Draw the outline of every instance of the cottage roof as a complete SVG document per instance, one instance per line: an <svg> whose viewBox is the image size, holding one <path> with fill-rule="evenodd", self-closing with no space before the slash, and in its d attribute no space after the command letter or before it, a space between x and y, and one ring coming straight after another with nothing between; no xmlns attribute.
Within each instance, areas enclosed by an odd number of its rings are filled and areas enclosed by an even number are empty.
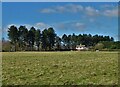
<svg viewBox="0 0 120 87"><path fill-rule="evenodd" d="M77 45L76 47L85 47L85 45L79 44L81 45Z"/></svg>

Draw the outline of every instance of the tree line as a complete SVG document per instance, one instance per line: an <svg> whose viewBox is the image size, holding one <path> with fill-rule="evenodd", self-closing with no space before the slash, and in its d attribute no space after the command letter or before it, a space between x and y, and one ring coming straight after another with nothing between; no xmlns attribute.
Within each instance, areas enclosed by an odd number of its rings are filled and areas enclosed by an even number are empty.
<svg viewBox="0 0 120 87"><path fill-rule="evenodd" d="M27 29L26 26L22 26L22 25L17 28L15 25L13 25L8 28L8 35L11 46L10 45L10 50L13 51L33 51L38 50L36 51L42 50L40 51L62 50L75 50L76 46L77 45L82 44L86 46L87 47L93 47L99 43L100 42L114 42L114 38L109 36L98 35L84 34L75 35L74 33L71 35L69 35L63 34L61 37L56 34L54 29L51 27L47 28L49 29L45 29L42 31L39 29L35 29L35 27L31 27L30 29Z"/></svg>

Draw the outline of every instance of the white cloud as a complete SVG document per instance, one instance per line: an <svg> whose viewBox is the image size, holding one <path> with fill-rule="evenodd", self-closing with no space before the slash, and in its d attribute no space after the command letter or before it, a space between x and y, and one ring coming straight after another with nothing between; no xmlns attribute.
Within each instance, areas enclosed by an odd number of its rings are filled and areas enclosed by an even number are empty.
<svg viewBox="0 0 120 87"><path fill-rule="evenodd" d="M72 32L70 31L76 32L80 32L85 30L86 29L86 25L84 23L76 21L77 22L73 21L75 22L71 21L68 21L70 22L66 21L68 22L58 23L54 25L57 30L57 31L61 32L59 31L68 32Z"/></svg>
<svg viewBox="0 0 120 87"><path fill-rule="evenodd" d="M74 12L75 13L83 10L83 6L79 5L72 4L68 4L63 6L58 6L51 8L45 8L40 10L41 13L59 13L70 12Z"/></svg>
<svg viewBox="0 0 120 87"><path fill-rule="evenodd" d="M11 28L9 27L13 25L16 26L18 28L22 25L23 26L27 26L25 27L29 30L33 25L27 24L8 24L6 28L8 32L8 28Z"/></svg>
<svg viewBox="0 0 120 87"><path fill-rule="evenodd" d="M67 13L65 12L72 13L78 13L89 16L89 17L94 16L92 17L100 16L113 17L117 17L118 15L118 7L115 5L111 5L113 4L109 5L110 4L103 5L100 6L101 9L97 9L93 7L89 6L83 7L85 6L73 4L68 4L66 5L60 6L45 8L40 10L41 13Z"/></svg>
<svg viewBox="0 0 120 87"><path fill-rule="evenodd" d="M7 25L7 28L11 28L9 27L13 25L17 27L19 26L16 24L11 24Z"/></svg>
<svg viewBox="0 0 120 87"><path fill-rule="evenodd" d="M43 30L43 29L48 28L51 26L42 22L40 22L35 24L34 25L35 28Z"/></svg>
<svg viewBox="0 0 120 87"><path fill-rule="evenodd" d="M63 6L57 6L54 10L56 11L54 12L58 12L62 13L68 10L67 9L67 8Z"/></svg>
<svg viewBox="0 0 120 87"><path fill-rule="evenodd" d="M2 34L4 37L9 37L7 36L8 32L8 28L11 28L9 27L13 25L16 26L18 29L20 26L21 25L27 26L25 27L29 30L32 26L28 24L8 24L5 28L4 26L2 30ZM8 38L6 38L6 39L7 39Z"/></svg>
<svg viewBox="0 0 120 87"><path fill-rule="evenodd" d="M36 22L35 27L44 27L48 26L44 23L40 22L41 23L37 23Z"/></svg>
<svg viewBox="0 0 120 87"><path fill-rule="evenodd" d="M13 25L17 27L18 28L22 25L27 27L31 26L28 24L9 24L8 23L7 28L10 28L10 26L14 26Z"/></svg>
<svg viewBox="0 0 120 87"><path fill-rule="evenodd" d="M47 8L43 9L39 12L44 13L52 13L57 12L53 9Z"/></svg>
<svg viewBox="0 0 120 87"><path fill-rule="evenodd" d="M5 29L9 30L8 29L9 27L13 25L17 27L18 28L22 25L23 26L27 26L25 27L29 30L31 27L35 27L37 29L41 29L50 27L51 26L42 22L40 22L38 23L30 25L32 24L11 24L7 25Z"/></svg>
<svg viewBox="0 0 120 87"><path fill-rule="evenodd" d="M77 22L73 24L73 28L74 27L79 30L84 30L86 27L87 26L83 23Z"/></svg>
<svg viewBox="0 0 120 87"><path fill-rule="evenodd" d="M116 7L112 4L106 4L99 6L103 9L113 8Z"/></svg>
<svg viewBox="0 0 120 87"><path fill-rule="evenodd" d="M111 10L107 9L109 10L105 10L103 13L104 16L113 17L117 17L118 15L118 9L113 9Z"/></svg>
<svg viewBox="0 0 120 87"><path fill-rule="evenodd" d="M88 7L84 7L81 5L72 4L68 4L63 6L58 6L49 8L45 8L40 10L41 13L67 13L65 12L74 13L82 13L80 12L84 13L84 11L87 15L92 16L98 15L99 11L98 10L93 8L89 6Z"/></svg>
<svg viewBox="0 0 120 87"><path fill-rule="evenodd" d="M74 13L78 12L83 11L84 7L80 5L71 4L67 4L69 5L66 5L66 9L68 9L68 12L74 12Z"/></svg>
<svg viewBox="0 0 120 87"><path fill-rule="evenodd" d="M90 16L95 16L99 15L99 10L93 8L89 6L90 7L86 7L85 10L86 14Z"/></svg>
<svg viewBox="0 0 120 87"><path fill-rule="evenodd" d="M110 4L103 4L105 5L101 5L102 11L101 9L101 14L102 16L111 17L118 17L118 5Z"/></svg>
<svg viewBox="0 0 120 87"><path fill-rule="evenodd" d="M3 28L2 33L5 33L7 36L8 30L8 28L11 28L9 27L13 25L16 26L18 28L22 25L23 26L27 26L25 27L29 30L31 27L35 27L36 29L40 29L41 31L46 28L50 27L51 26L42 22L37 23L32 25L30 24L9 24L5 27Z"/></svg>
<svg viewBox="0 0 120 87"><path fill-rule="evenodd" d="M91 7L90 6L85 8L85 13L89 16L93 16L93 17L97 16L101 16L112 17L118 17L118 7L116 6L110 5L106 5L105 4L104 9L99 10Z"/></svg>
<svg viewBox="0 0 120 87"><path fill-rule="evenodd" d="M75 31L79 32L84 31L84 30L86 27L87 26L83 23L75 21L64 21L64 22L52 24L52 26L55 30L57 32L62 32L60 31L65 32L72 32L70 31L77 32ZM4 32L6 36L8 32L8 28L13 25L14 25L18 28L21 26L19 25L27 26L25 27L29 30L32 26L36 28L36 29L40 29L42 31L46 28L52 27L50 25L42 22L39 22L32 25L28 24L10 24L5 27L7 28L4 28Z"/></svg>

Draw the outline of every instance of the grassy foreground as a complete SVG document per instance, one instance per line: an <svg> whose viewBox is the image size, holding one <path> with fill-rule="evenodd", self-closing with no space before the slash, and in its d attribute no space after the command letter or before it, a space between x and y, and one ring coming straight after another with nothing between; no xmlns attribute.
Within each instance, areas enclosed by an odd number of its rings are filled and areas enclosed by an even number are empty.
<svg viewBox="0 0 120 87"><path fill-rule="evenodd" d="M118 53L116 52L6 52L2 54L2 63L3 71L2 69L3 77L3 85L50 85L64 85L68 84L79 85L86 85L90 84L101 85L111 85L118 84Z"/></svg>

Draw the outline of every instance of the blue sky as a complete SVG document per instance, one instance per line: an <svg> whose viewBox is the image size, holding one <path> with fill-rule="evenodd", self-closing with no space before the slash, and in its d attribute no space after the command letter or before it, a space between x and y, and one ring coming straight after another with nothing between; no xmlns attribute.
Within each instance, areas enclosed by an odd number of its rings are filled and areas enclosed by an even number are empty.
<svg viewBox="0 0 120 87"><path fill-rule="evenodd" d="M61 36L65 33L66 34L70 34L74 33L77 34L81 34L86 33L84 34L89 34L96 35L94 34L104 35L108 35L114 37L115 40L118 40L118 11L117 2L3 2L2 5L2 21L3 37L8 38L7 34L7 30L9 26L15 24L18 28L20 25L24 25L28 27L26 28L29 28L33 26L38 29L42 30L49 27L53 27L58 35Z"/></svg>

